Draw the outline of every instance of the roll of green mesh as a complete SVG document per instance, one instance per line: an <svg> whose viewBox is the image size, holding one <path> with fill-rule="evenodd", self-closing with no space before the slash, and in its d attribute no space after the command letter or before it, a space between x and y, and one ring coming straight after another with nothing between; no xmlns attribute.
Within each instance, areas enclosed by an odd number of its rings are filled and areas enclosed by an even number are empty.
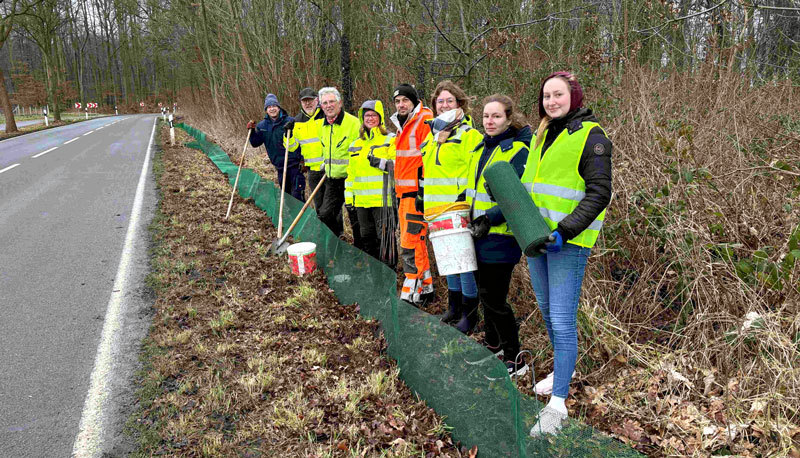
<svg viewBox="0 0 800 458"><path fill-rule="evenodd" d="M501 210L520 247L527 256L536 256L540 254L537 248L546 242L551 232L547 224L517 175L512 165L507 162L497 162L486 168L483 174L494 198Z"/></svg>

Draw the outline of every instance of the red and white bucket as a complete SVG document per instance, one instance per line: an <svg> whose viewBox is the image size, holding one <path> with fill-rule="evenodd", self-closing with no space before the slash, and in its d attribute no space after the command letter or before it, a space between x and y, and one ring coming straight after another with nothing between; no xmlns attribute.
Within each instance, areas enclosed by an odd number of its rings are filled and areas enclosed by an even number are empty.
<svg viewBox="0 0 800 458"><path fill-rule="evenodd" d="M434 218L428 225L429 238L433 248L439 274L443 276L468 272L477 271L477 260L473 241L470 230L467 226L469 222L469 210L456 210L445 212Z"/></svg>
<svg viewBox="0 0 800 458"><path fill-rule="evenodd" d="M316 244L311 242L302 242L290 245L287 250L288 255L292 272L296 275L302 276L313 272L317 269L316 256Z"/></svg>

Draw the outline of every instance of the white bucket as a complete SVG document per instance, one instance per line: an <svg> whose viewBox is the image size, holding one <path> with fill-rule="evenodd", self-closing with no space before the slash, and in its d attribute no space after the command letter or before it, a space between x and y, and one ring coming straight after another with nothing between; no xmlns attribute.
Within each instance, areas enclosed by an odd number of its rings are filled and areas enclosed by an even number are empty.
<svg viewBox="0 0 800 458"><path fill-rule="evenodd" d="M439 274L444 276L468 272L477 270L477 261L471 232L466 226L466 216L469 212L456 211L444 213L429 223L429 236L433 249ZM450 227L446 229L439 228Z"/></svg>
<svg viewBox="0 0 800 458"><path fill-rule="evenodd" d="M294 274L302 276L314 272L317 266L316 261L316 244L311 242L303 242L290 245L287 249L291 269Z"/></svg>

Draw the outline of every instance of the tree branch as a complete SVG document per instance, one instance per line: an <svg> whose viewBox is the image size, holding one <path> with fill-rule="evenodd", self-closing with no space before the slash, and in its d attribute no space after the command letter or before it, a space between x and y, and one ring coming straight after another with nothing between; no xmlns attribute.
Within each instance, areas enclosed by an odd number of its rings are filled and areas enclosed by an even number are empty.
<svg viewBox="0 0 800 458"><path fill-rule="evenodd" d="M718 8L724 4L729 2L731 0L722 0L717 4L705 10L690 14L685 16L672 19L661 24L657 26L651 27L646 29L634 30L631 32L643 34L650 31L656 31L661 29L665 27L670 24L694 17L706 14Z"/></svg>
<svg viewBox="0 0 800 458"><path fill-rule="evenodd" d="M462 55L469 56L469 54L465 52L458 46L450 40L447 36L440 28L432 13L425 3L421 0L418 0L419 4L424 8L430 17L433 24L442 38ZM472 43L471 41L470 47Z"/></svg>

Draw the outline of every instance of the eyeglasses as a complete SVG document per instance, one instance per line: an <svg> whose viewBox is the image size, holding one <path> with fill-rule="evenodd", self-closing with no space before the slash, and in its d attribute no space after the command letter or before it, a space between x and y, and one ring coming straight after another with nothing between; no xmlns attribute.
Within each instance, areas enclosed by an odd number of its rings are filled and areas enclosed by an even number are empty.
<svg viewBox="0 0 800 458"><path fill-rule="evenodd" d="M452 98L447 98L449 99L437 99L436 102L438 104L443 104L452 105L456 103L456 99Z"/></svg>
<svg viewBox="0 0 800 458"><path fill-rule="evenodd" d="M366 113L368 114L364 114L364 118L370 118L379 117L379 115L375 113Z"/></svg>

